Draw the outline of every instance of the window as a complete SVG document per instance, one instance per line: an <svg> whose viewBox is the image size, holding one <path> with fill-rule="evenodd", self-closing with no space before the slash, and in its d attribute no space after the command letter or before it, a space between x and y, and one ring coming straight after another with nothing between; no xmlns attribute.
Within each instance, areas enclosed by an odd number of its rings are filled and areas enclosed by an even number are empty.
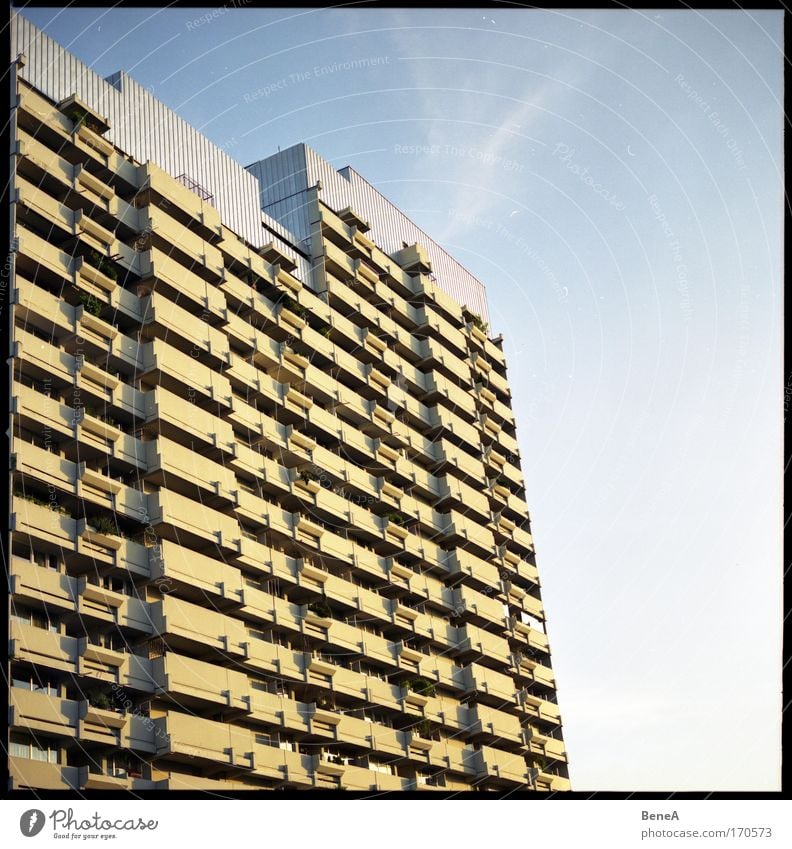
<svg viewBox="0 0 792 849"><path fill-rule="evenodd" d="M48 630L55 633L59 633L59 621L55 618L50 618L46 612L36 611L20 607L17 607L11 615L10 620L26 624L30 624L38 628Z"/></svg>
<svg viewBox="0 0 792 849"><path fill-rule="evenodd" d="M266 681L253 679L249 679L251 688L257 691L264 692L278 696L289 696L288 689L283 681L272 679L274 680Z"/></svg>
<svg viewBox="0 0 792 849"><path fill-rule="evenodd" d="M117 593L125 595L132 595L129 584L121 578L109 576L106 580L106 588Z"/></svg>
<svg viewBox="0 0 792 849"><path fill-rule="evenodd" d="M56 554L52 554L38 551L33 551L33 560L39 567L52 569L57 571L59 568L58 558Z"/></svg>
<svg viewBox="0 0 792 849"><path fill-rule="evenodd" d="M108 756L106 760L106 774L111 776L123 778L127 776L128 766L128 762L125 758L117 756Z"/></svg>
<svg viewBox="0 0 792 849"><path fill-rule="evenodd" d="M12 686L18 689L22 689L37 692L44 693L51 696L59 696L57 685L48 680L41 682L33 672L20 677L14 677L12 680Z"/></svg>
<svg viewBox="0 0 792 849"><path fill-rule="evenodd" d="M11 756L52 763L58 763L59 748L54 744L42 739L35 740L27 735L12 733L10 739L10 752Z"/></svg>
<svg viewBox="0 0 792 849"><path fill-rule="evenodd" d="M103 637L103 646L114 651L126 653L130 651L130 646L122 634L110 632Z"/></svg>
<svg viewBox="0 0 792 849"><path fill-rule="evenodd" d="M15 757L30 758L30 741L28 738L24 738L16 734L12 734L10 741L10 756Z"/></svg>
<svg viewBox="0 0 792 849"><path fill-rule="evenodd" d="M31 745L31 759L52 763L58 763L58 749L54 744L40 743L33 742Z"/></svg>

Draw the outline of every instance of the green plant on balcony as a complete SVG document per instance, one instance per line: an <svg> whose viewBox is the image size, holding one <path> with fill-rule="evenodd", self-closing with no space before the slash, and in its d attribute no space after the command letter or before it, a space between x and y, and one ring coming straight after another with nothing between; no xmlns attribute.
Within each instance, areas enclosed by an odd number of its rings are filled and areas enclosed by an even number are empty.
<svg viewBox="0 0 792 849"><path fill-rule="evenodd" d="M488 323L484 322L481 316L471 310L465 305L463 308L463 314L469 317L470 322L483 333L487 334L489 326Z"/></svg>
<svg viewBox="0 0 792 849"><path fill-rule="evenodd" d="M433 733L434 727L432 722L428 718L424 718L412 727L412 730L415 735L425 738L431 738Z"/></svg>
<svg viewBox="0 0 792 849"><path fill-rule="evenodd" d="M473 325L483 333L487 334L489 326L487 322L484 322L480 315L476 314L472 314L471 318Z"/></svg>
<svg viewBox="0 0 792 849"><path fill-rule="evenodd" d="M406 523L406 517L400 513L396 512L387 512L383 517L389 522L397 525L402 526Z"/></svg>
<svg viewBox="0 0 792 849"><path fill-rule="evenodd" d="M308 469L300 471L299 476L300 480L304 483L307 483L311 481L315 481L319 479L319 476L313 470Z"/></svg>
<svg viewBox="0 0 792 849"><path fill-rule="evenodd" d="M285 296L282 300L283 308L288 310L299 317L305 319L307 312L306 308L294 299L289 296Z"/></svg>
<svg viewBox="0 0 792 849"><path fill-rule="evenodd" d="M48 506L48 502L39 498L28 493L22 492L14 492L15 497L23 499L39 506Z"/></svg>
<svg viewBox="0 0 792 849"><path fill-rule="evenodd" d="M88 520L88 524L99 534L121 536L121 535L114 520L105 516L98 516Z"/></svg>
<svg viewBox="0 0 792 849"><path fill-rule="evenodd" d="M113 263L106 257L101 254L97 251L92 249L85 258L86 261L100 272L115 282L118 278L118 273Z"/></svg>
<svg viewBox="0 0 792 849"><path fill-rule="evenodd" d="M91 692L87 693L89 704L93 707L104 710L113 710L113 704L108 695L103 692Z"/></svg>
<svg viewBox="0 0 792 849"><path fill-rule="evenodd" d="M103 129L92 117L89 113L77 107L73 107L69 112L67 116L74 124L74 130L76 131L80 125L83 125L93 132L102 135Z"/></svg>
<svg viewBox="0 0 792 849"><path fill-rule="evenodd" d="M403 688L421 695L429 697L434 696L436 692L436 686L434 682L422 676L418 676L407 680L401 684Z"/></svg>
<svg viewBox="0 0 792 849"><path fill-rule="evenodd" d="M319 333L327 339L331 339L333 329L331 325L327 325L320 330L319 329Z"/></svg>
<svg viewBox="0 0 792 849"><path fill-rule="evenodd" d="M318 617L326 619L332 618L332 611L329 605L323 601L309 603L308 607L309 611L316 615Z"/></svg>
<svg viewBox="0 0 792 849"><path fill-rule="evenodd" d="M98 317L102 310L103 304L95 295L81 291L79 294L79 300L85 311L94 316Z"/></svg>
<svg viewBox="0 0 792 849"><path fill-rule="evenodd" d="M14 497L23 499L36 505L50 509L64 515L69 515L69 511L64 505L58 505L56 501L43 499L29 493L20 491L14 491Z"/></svg>

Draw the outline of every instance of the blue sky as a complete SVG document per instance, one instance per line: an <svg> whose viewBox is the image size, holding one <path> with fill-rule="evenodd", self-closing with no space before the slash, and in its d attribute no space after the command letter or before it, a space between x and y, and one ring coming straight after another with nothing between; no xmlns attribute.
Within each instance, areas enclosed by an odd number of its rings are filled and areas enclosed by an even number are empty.
<svg viewBox="0 0 792 849"><path fill-rule="evenodd" d="M25 15L104 76L122 68L244 164L303 140L338 167L351 164L486 283L493 328L503 332L574 789L776 789L780 782L781 391L790 381L781 367L782 51L781 12L445 10L258 10L237 6L213 10L95 9L27 10Z"/></svg>

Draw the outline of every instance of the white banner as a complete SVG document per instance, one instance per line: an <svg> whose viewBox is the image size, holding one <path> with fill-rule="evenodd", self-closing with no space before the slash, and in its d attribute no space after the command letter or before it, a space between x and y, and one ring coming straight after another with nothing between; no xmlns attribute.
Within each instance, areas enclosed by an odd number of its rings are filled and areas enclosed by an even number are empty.
<svg viewBox="0 0 792 849"><path fill-rule="evenodd" d="M697 800L693 801L489 799L279 799L275 796L248 800L84 801L5 800L0 806L3 845L9 848L91 843L123 847L140 846L142 840L151 846L229 847L231 840L260 847L292 841L295 847L318 841L324 849L345 849L364 840L368 845L436 847L509 846L522 847L606 847L610 849L690 845L706 847L789 847L792 843L792 802L777 800Z"/></svg>

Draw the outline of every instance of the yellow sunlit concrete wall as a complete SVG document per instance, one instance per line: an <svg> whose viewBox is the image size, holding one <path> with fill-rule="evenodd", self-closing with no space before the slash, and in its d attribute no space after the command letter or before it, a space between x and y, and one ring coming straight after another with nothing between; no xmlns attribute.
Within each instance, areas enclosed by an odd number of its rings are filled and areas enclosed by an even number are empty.
<svg viewBox="0 0 792 849"><path fill-rule="evenodd" d="M16 240L13 274L13 497L11 517L10 748L12 786L42 789L199 789L334 788L363 791L569 789L567 766L502 349L481 321L437 287L420 244L389 257L373 243L352 210L332 211L314 192L306 198L320 240L312 243L313 280L300 281L277 239L258 251L229 229L209 202L152 163L139 163L107 141L102 117L80 102L61 108L18 78L12 208Z"/></svg>

